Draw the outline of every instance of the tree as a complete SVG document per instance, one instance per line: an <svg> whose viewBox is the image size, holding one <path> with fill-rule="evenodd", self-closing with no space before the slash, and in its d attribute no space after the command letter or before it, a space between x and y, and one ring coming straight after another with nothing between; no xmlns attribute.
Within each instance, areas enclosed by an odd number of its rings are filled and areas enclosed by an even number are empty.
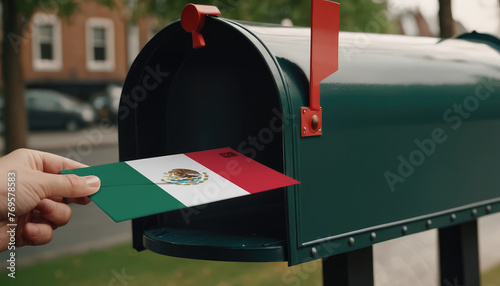
<svg viewBox="0 0 500 286"><path fill-rule="evenodd" d="M8 0L1 0L2 6L2 54L1 58L2 64L2 79L3 79L5 135L6 142L4 152L9 152L19 148L26 147L27 143L27 115L24 97L24 83L22 72L20 57L20 46L24 41L29 33L36 33L30 25L31 17L35 11L40 10L50 13L54 13L64 17L69 17L77 8L81 1L75 0L58 1ZM114 0L94 0L104 5L111 6L115 4Z"/></svg>
<svg viewBox="0 0 500 286"><path fill-rule="evenodd" d="M439 18L440 32L440 36L443 38L447 38L451 37L456 33L455 28L455 23L452 16L451 4L451 0L439 0Z"/></svg>
<svg viewBox="0 0 500 286"><path fill-rule="evenodd" d="M4 86L4 107L5 137L6 143L5 148L5 152L9 152L15 149L26 146L27 136L27 118L24 99L24 80L23 82L19 53L19 47L16 43L22 33L22 19L16 1L2 0L3 39L2 44L2 74Z"/></svg>
<svg viewBox="0 0 500 286"><path fill-rule="evenodd" d="M279 23L285 18L290 18L295 26L310 26L310 10L311 0L198 0L194 3L209 5L216 5L221 11L222 17L238 20L271 23ZM376 3L371 0L355 0L343 1L337 0L340 4L340 29L346 31L366 31L371 29L369 23L378 22L378 27L377 32L397 31L395 25L385 16L386 2ZM175 1L169 0L138 0L134 13L135 18L145 15L154 15L167 22L179 19L183 8L187 4L194 1L188 0L179 0Z"/></svg>

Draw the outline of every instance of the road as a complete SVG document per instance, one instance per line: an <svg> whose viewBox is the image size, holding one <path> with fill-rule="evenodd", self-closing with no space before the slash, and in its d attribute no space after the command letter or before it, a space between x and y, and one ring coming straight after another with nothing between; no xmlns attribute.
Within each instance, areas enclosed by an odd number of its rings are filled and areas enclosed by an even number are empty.
<svg viewBox="0 0 500 286"><path fill-rule="evenodd" d="M115 223L93 203L86 206L72 205L73 214L70 223L61 229L56 230L53 241L45 246L19 248L16 253L19 268L52 258L108 247L131 241L131 222ZM374 246L374 260L376 285L423 285L448 285L438 282L437 231L431 230L426 232L401 238L378 244ZM96 165L117 162L118 157L117 133L115 128L105 129L95 128L71 134L61 132L41 133L35 133L30 136L30 147L74 158L88 165ZM489 269L500 263L500 214L495 214L479 219L480 262L482 271ZM0 267L4 269L7 257L5 252L0 255Z"/></svg>

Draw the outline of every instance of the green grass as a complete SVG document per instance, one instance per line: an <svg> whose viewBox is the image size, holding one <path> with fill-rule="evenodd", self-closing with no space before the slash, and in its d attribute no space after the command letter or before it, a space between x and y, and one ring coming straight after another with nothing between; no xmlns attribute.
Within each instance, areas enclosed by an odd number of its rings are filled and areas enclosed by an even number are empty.
<svg viewBox="0 0 500 286"><path fill-rule="evenodd" d="M149 251L138 252L132 249L131 245L127 244L108 249L86 253L45 262L17 271L15 281L7 276L6 272L0 273L0 285L7 285L94 286L102 285L133 286L139 285L154 286L195 285L199 286L208 285L226 286L241 285L300 285L321 285L321 270L319 261L296 267L288 268L286 263L240 263L204 261L169 257L156 254ZM124 280L123 285L118 278L123 271L126 276L133 276L132 280Z"/></svg>
<svg viewBox="0 0 500 286"><path fill-rule="evenodd" d="M153 286L160 285L164 286L189 285L203 286L208 285L222 286L253 285L265 286L286 285L321 285L321 264L319 260L289 268L286 263L241 263L204 261L176 258L158 255L149 251L137 252L128 244L103 250L95 251L45 262L17 271L15 280L8 278L6 272L0 273L0 285L81 286L115 285L120 286ZM482 274L482 286L500 286L500 266L487 272ZM119 280L122 270L127 279Z"/></svg>
<svg viewBox="0 0 500 286"><path fill-rule="evenodd" d="M500 265L498 265L498 266L482 274L481 278L482 286L499 286L500 284Z"/></svg>

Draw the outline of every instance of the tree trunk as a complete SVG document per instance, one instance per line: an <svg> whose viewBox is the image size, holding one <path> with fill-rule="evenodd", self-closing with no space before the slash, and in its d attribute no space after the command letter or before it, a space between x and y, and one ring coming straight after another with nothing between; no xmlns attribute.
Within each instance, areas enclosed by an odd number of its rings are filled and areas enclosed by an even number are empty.
<svg viewBox="0 0 500 286"><path fill-rule="evenodd" d="M21 40L23 36L21 15L17 9L16 5L16 1L8 0L2 0L3 37L2 46L2 74L4 86L4 111L5 133L5 139L6 143L4 152L7 153L19 148L26 147L27 141L27 113L25 104L24 89L24 83L20 59L20 50Z"/></svg>
<svg viewBox="0 0 500 286"><path fill-rule="evenodd" d="M452 0L439 0L439 14L440 32L440 36L443 38L447 38L451 37L456 33L455 28L455 23L452 16L451 1Z"/></svg>

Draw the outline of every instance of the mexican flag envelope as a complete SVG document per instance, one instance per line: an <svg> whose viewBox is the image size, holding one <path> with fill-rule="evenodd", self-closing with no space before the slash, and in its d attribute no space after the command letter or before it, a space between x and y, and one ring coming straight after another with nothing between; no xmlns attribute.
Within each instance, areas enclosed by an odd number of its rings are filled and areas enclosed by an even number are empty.
<svg viewBox="0 0 500 286"><path fill-rule="evenodd" d="M116 163L71 170L60 171L64 174L75 174L79 176L95 175L101 179L101 189L89 198L116 222L179 209L196 206L218 201L257 193L282 187L298 184L299 182L267 167L229 148L221 148L212 150L144 159Z"/></svg>

